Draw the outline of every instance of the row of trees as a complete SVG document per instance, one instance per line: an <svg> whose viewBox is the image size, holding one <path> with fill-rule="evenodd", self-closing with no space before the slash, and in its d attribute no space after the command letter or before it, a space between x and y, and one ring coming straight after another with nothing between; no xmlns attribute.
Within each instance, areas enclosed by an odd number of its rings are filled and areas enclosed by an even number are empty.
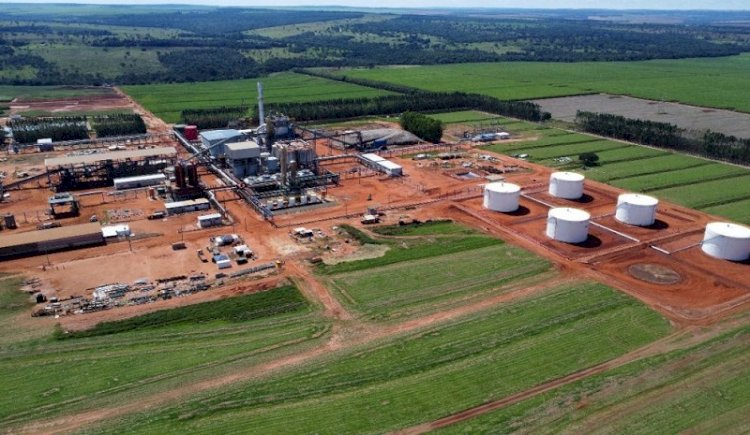
<svg viewBox="0 0 750 435"><path fill-rule="evenodd" d="M627 118L616 115L578 111L576 117L576 124L579 129L592 133L657 147L671 149L739 164L750 165L750 139L726 135L708 130L699 132L688 131L671 124Z"/></svg>
<svg viewBox="0 0 750 435"><path fill-rule="evenodd" d="M246 117L248 112L248 105L241 105L239 106L225 106L213 108L199 109L187 109L182 111L181 118L184 123L197 126L202 129L224 128L231 122L236 121L237 119Z"/></svg>
<svg viewBox="0 0 750 435"><path fill-rule="evenodd" d="M402 114L400 118L400 124L403 129L412 133L424 140L434 143L439 143L441 139L443 131L443 127L442 122L419 113L411 112L407 111Z"/></svg>
<svg viewBox="0 0 750 435"><path fill-rule="evenodd" d="M96 116L92 118L92 127L96 132L98 137L124 136L125 135L145 134L147 130L146 124L140 116L136 114L114 114L116 115Z"/></svg>
<svg viewBox="0 0 750 435"><path fill-rule="evenodd" d="M14 138L18 143L27 144L33 144L39 139L50 138L54 141L61 141L89 139L86 117L60 117L58 118L36 118L14 119L10 120L8 125L13 131Z"/></svg>
<svg viewBox="0 0 750 435"><path fill-rule="evenodd" d="M408 95L391 95L371 98L341 99L317 101L298 103L278 103L273 105L273 109L299 121L352 118L370 115L396 115L407 111L422 112L467 109L473 109L533 121L541 121L549 118L549 114L543 111L534 103L523 101L507 101L481 95L461 93L446 93L421 92Z"/></svg>

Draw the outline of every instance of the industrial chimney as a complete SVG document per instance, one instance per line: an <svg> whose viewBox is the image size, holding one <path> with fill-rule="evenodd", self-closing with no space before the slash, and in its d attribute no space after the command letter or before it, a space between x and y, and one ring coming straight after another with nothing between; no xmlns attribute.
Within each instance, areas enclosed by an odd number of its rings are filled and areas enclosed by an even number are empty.
<svg viewBox="0 0 750 435"><path fill-rule="evenodd" d="M263 126L265 123L264 102L263 101L263 87L261 82L257 82L258 100L258 108L259 124L259 128Z"/></svg>

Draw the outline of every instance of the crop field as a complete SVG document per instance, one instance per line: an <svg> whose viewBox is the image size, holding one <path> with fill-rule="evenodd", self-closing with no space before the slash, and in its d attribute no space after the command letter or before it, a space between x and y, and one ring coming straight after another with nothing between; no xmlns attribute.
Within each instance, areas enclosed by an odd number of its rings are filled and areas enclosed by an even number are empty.
<svg viewBox="0 0 750 435"><path fill-rule="evenodd" d="M603 151L612 150L628 147L631 145L605 140L595 140L595 141L556 145L552 145L544 147L538 147L525 149L523 148L515 150L518 153L524 153L529 154L529 161L541 161L561 157L570 157L577 160L578 155L585 152L593 152L598 153Z"/></svg>
<svg viewBox="0 0 750 435"><path fill-rule="evenodd" d="M176 433L184 430L225 433L253 426L269 433L309 433L324 427L330 433L387 431L436 418L461 409L523 390L544 381L612 358L667 334L670 329L668 322L636 301L602 285L580 282L560 286L534 298L517 300L483 312L388 341L329 355L316 363L200 396L177 405L130 416L117 422L110 421L94 430L101 433L116 433L126 429L132 433Z"/></svg>
<svg viewBox="0 0 750 435"><path fill-rule="evenodd" d="M5 393L0 398L0 426L73 410L88 406L115 403L123 398L169 388L193 380L230 371L236 366L256 362L287 348L292 349L307 346L329 328L294 287L288 286L264 292L152 313L123 321L100 324L95 329L67 335L57 330L55 340L50 332L46 337L7 343L0 348L0 371ZM1 304L7 305L4 292Z"/></svg>
<svg viewBox="0 0 750 435"><path fill-rule="evenodd" d="M445 124L460 123L466 123L484 121L501 119L505 119L497 115L489 113L473 110L469 110L467 111L445 112L444 113L430 114L430 117L439 120Z"/></svg>
<svg viewBox="0 0 750 435"><path fill-rule="evenodd" d="M742 200L739 200L719 205L704 207L702 210L707 213L726 217L745 224L750 224L750 199L746 199Z"/></svg>
<svg viewBox="0 0 750 435"><path fill-rule="evenodd" d="M730 433L732 427L743 426L743 419L750 404L750 368L748 361L750 331L745 327L719 338L683 351L642 360L533 398L438 431L443 434L482 433L506 433L522 428L530 432L558 433L565 432L591 433L595 426L598 431L610 433L660 433L690 431L705 433Z"/></svg>
<svg viewBox="0 0 750 435"><path fill-rule="evenodd" d="M451 254L410 261L348 273L336 274L332 280L334 289L355 309L373 317L391 319L413 314L414 310L426 305L432 310L443 301L460 298L475 298L506 289L517 289L514 285L529 284L530 278L538 280L541 276L548 279L551 275L543 273L550 269L550 264L527 252L508 245L503 244Z"/></svg>
<svg viewBox="0 0 750 435"><path fill-rule="evenodd" d="M674 101L695 105L722 108L731 108L741 111L750 112L750 76L746 73L750 67L750 55L744 54L738 56L715 58L621 62L550 63L546 62L514 62L405 67L380 67L372 69L357 69L333 71L338 74L410 86L433 91L458 91L480 93L504 99L531 99L592 93L605 93L629 95L648 99ZM710 91L706 91L706 83L711 83Z"/></svg>
<svg viewBox="0 0 750 435"><path fill-rule="evenodd" d="M682 169L665 171L652 174L614 180L612 184L629 190L641 192L648 192L665 188L700 183L717 179L729 178L731 184L731 178L742 175L746 175L750 174L750 170L744 168L716 163L709 163L704 165Z"/></svg>
<svg viewBox="0 0 750 435"><path fill-rule="evenodd" d="M552 118L569 122L575 121L577 111L583 111L595 113L607 113L622 116L626 118L647 120L671 124L687 130L710 130L732 136L750 138L750 114L741 113L725 110L707 110L703 108L683 104L667 102L657 102L625 96L615 96L603 94L544 99L533 101L541 106L542 110L552 113Z"/></svg>
<svg viewBox="0 0 750 435"><path fill-rule="evenodd" d="M272 110L274 102L299 102L346 98L372 97L389 94L389 92L331 80L292 73L282 73L255 79L175 84L167 84L124 86L123 90L157 116L168 122L179 122L182 109L196 109L247 104L254 106L257 100L257 82L262 81L264 88L264 95L268 110Z"/></svg>
<svg viewBox="0 0 750 435"><path fill-rule="evenodd" d="M105 95L112 94L112 90L107 88L87 87L61 86L18 86L0 85L0 101L9 101L15 98L26 99L48 99L72 97L95 95Z"/></svg>
<svg viewBox="0 0 750 435"><path fill-rule="evenodd" d="M366 270L373 268L391 265L397 263L446 255L488 247L502 244L502 241L483 235L470 233L470 234L449 235L430 237L420 237L412 239L404 239L396 241L383 241L379 239L363 238L359 240L364 243L372 243L385 244L389 247L384 256L370 259L337 263L333 265L319 264L317 270L321 274L329 275ZM446 231L444 228L437 231Z"/></svg>
<svg viewBox="0 0 750 435"><path fill-rule="evenodd" d="M750 192L747 187L750 180L750 174L726 179L716 180L653 191L651 194L689 207L701 209L709 206L720 205L750 198Z"/></svg>

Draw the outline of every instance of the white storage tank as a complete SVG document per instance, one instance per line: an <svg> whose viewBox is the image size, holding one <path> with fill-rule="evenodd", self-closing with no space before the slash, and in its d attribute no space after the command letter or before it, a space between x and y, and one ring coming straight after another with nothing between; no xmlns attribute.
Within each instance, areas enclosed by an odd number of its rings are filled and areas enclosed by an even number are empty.
<svg viewBox="0 0 750 435"><path fill-rule="evenodd" d="M625 193L618 196L618 200L616 209L615 218L619 221L630 225L643 226L649 226L654 224L656 217L656 210L659 200L651 196L634 193Z"/></svg>
<svg viewBox="0 0 750 435"><path fill-rule="evenodd" d="M555 172L550 175L549 192L552 196L565 199L578 199L583 196L584 186L584 176L574 172Z"/></svg>
<svg viewBox="0 0 750 435"><path fill-rule="evenodd" d="M707 224L701 248L704 252L711 256L718 258L735 261L743 261L750 258L750 228L737 224L725 222L715 222Z"/></svg>
<svg viewBox="0 0 750 435"><path fill-rule="evenodd" d="M487 184L484 189L484 199L483 204L485 208L495 211L502 212L511 212L516 211L519 207L519 200L521 188L516 184L500 182L496 182Z"/></svg>
<svg viewBox="0 0 750 435"><path fill-rule="evenodd" d="M546 235L555 240L570 243L581 243L587 240L590 217L589 213L583 210L572 208L553 208L549 210L547 221Z"/></svg>

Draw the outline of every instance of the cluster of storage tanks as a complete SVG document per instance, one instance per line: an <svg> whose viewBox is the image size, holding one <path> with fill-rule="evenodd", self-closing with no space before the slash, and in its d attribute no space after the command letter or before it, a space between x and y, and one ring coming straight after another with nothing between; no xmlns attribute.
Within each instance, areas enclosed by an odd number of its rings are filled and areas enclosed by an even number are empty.
<svg viewBox="0 0 750 435"><path fill-rule="evenodd" d="M713 257L735 261L743 261L750 258L750 228L737 224L722 222L715 222L707 224L701 247L704 252ZM547 218L546 235L554 240L570 243L581 243L587 241L591 215L583 210L568 207L550 208ZM647 227L656 223L656 212L659 200L651 196L635 193L624 193L618 196L615 214L615 220L629 225ZM515 184L502 182L496 182L485 185L483 206L496 212L512 213L519 209L521 187ZM551 196L564 199L575 200L583 197L585 176L571 172L556 172L551 174L548 191Z"/></svg>

